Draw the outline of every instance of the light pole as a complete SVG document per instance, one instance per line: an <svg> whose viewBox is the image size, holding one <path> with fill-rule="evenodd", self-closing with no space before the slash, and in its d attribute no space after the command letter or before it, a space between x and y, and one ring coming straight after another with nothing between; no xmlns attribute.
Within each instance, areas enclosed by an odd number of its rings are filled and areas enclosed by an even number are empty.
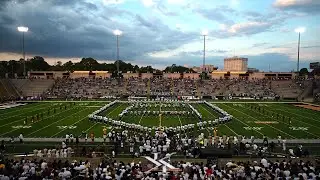
<svg viewBox="0 0 320 180"><path fill-rule="evenodd" d="M116 36L117 44L117 65L116 63L117 68L117 72L118 78L120 77L119 64L119 36L121 36L123 32L120 30L117 29L113 31L114 35Z"/></svg>
<svg viewBox="0 0 320 180"><path fill-rule="evenodd" d="M300 57L300 39L301 33L305 32L305 28L303 27L298 27L300 28L296 28L295 31L297 34L298 32L298 46L297 61L297 73L299 73L299 69Z"/></svg>
<svg viewBox="0 0 320 180"><path fill-rule="evenodd" d="M25 55L25 48L24 37L24 33L27 32L28 32L28 27L20 26L21 27L17 27L17 30L20 32L22 32L22 54L23 52L22 56L23 54L24 69L23 74L25 78L26 76L26 70Z"/></svg>
<svg viewBox="0 0 320 180"><path fill-rule="evenodd" d="M202 72L205 72L205 57L206 43L205 42L207 34L208 36L208 31L207 30L203 30L201 33L202 37L203 36L204 43L203 46L204 44L203 53L203 65Z"/></svg>

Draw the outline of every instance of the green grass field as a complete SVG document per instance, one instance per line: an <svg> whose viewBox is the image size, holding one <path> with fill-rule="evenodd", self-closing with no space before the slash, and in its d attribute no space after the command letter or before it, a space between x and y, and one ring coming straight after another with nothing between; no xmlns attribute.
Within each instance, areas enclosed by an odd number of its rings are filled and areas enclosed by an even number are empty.
<svg viewBox="0 0 320 180"><path fill-rule="evenodd" d="M29 103L27 105L4 110L0 110L0 137L16 137L21 133L26 137L33 138L56 137L65 137L65 134L70 133L74 135L81 135L82 132L94 132L96 137L102 137L102 131L104 124L92 122L88 120L88 115L108 103L100 101L76 102L55 101L51 102ZM253 135L258 138L262 138L264 135L271 138L276 138L279 134L283 137L291 139L316 139L320 138L320 112L296 107L292 104L280 103L271 103L259 102L255 103L241 102L232 103L212 102L214 104L223 109L234 116L233 120L226 124L217 125L218 135L242 135L249 136ZM161 126L178 126L186 124L199 122L198 117L191 117L174 115L163 116ZM133 116L125 116L122 120L128 122L139 124L146 126L159 126L159 116ZM204 120L212 120L218 117L218 114L213 111L210 107L204 104L193 104L192 106L202 114ZM117 119L119 114L130 104L126 103L117 103L102 113L102 115ZM207 134L212 134L212 130L208 128L201 130ZM171 108L172 111L180 109ZM108 127L110 131L114 127ZM32 117L34 117L34 121L32 123ZM24 125L24 123L27 117L27 121ZM39 120L36 119L38 114Z"/></svg>

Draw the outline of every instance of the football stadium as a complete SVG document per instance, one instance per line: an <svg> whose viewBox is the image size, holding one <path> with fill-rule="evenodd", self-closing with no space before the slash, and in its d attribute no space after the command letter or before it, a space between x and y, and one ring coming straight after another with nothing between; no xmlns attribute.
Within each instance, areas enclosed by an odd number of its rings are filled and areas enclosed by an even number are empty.
<svg viewBox="0 0 320 180"><path fill-rule="evenodd" d="M280 0L256 1L228 0L224 1L182 0L53 0L0 0L0 180L57 180L185 180L248 179L296 179L309 180L320 179L320 73L318 24L320 4L315 0Z"/></svg>
<svg viewBox="0 0 320 180"><path fill-rule="evenodd" d="M292 102L257 102L251 101L245 102L241 101L233 102L232 101L226 102L198 101L183 103L176 101L150 101L140 102L120 101L114 100L115 103L101 112L101 116L120 122L124 122L148 128L147 131L162 127L177 132L186 131L191 134L203 133L211 136L216 128L218 134L229 136L244 136L249 137L253 136L261 140L265 136L276 140L278 136L288 139L318 139L320 135L319 130L320 117L318 112L305 107L315 107L307 104ZM111 103L111 101L47 101L43 102L24 102L15 104L16 108L10 108L1 110L1 137L6 138L17 137L22 133L25 138L65 138L66 133L81 137L82 133L94 133L96 138L102 138L104 126L109 132L121 125L110 122L89 120L89 115L98 110ZM223 116L211 106L218 107L233 115L232 119L224 123L214 121ZM201 118L197 116L196 112L200 114ZM181 127L186 127L186 130L182 130ZM191 128L186 126L192 124ZM129 124L128 126L123 128L130 128ZM123 116L119 115L126 112Z"/></svg>

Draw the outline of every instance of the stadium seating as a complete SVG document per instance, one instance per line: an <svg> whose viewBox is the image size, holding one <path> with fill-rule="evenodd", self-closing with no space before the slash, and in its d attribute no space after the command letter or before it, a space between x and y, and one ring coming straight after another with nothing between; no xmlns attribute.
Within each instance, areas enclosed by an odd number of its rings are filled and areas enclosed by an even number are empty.
<svg viewBox="0 0 320 180"><path fill-rule="evenodd" d="M307 83L307 81L297 81L297 82L290 80L281 80L277 81L272 81L271 85L272 89L281 97L284 98L297 98L303 91L306 85L311 85L311 83Z"/></svg>
<svg viewBox="0 0 320 180"><path fill-rule="evenodd" d="M92 79L80 78L78 79L69 79L61 80L55 84L52 90L46 91L46 96L62 98L99 98L105 96L119 96L123 95L132 96L144 96L148 95L155 96L212 96L234 96L251 97L274 97L279 96L282 98L296 98L304 96L304 89L310 87L312 83L308 81L278 80L242 80L238 79L224 80L202 80L180 79L160 79L156 78L146 79L133 78L119 81L116 79Z"/></svg>
<svg viewBox="0 0 320 180"><path fill-rule="evenodd" d="M39 96L43 94L47 89L51 88L54 82L54 80L50 79L11 79L12 84L16 87L15 88L22 92L22 95L26 97L30 97Z"/></svg>
<svg viewBox="0 0 320 180"><path fill-rule="evenodd" d="M7 79L0 79L0 97L2 97L4 99L10 100L14 100L20 97L21 95L21 93L13 86L15 85L12 85L11 81Z"/></svg>
<svg viewBox="0 0 320 180"><path fill-rule="evenodd" d="M176 79L154 78L149 79L133 78L119 80L111 78L101 79L79 78L71 79L60 79L55 81L51 79L13 79L9 80L3 79L0 84L0 97L33 97L43 95L48 98L89 98L89 99L102 98L108 96L118 97L121 96L172 96L196 96L215 97L219 96L230 97L276 97L302 100L308 97L310 97L318 91L313 89L312 81L308 80L299 81L291 80L277 80L255 79L251 80L233 79L228 80L224 79L197 80L191 79Z"/></svg>

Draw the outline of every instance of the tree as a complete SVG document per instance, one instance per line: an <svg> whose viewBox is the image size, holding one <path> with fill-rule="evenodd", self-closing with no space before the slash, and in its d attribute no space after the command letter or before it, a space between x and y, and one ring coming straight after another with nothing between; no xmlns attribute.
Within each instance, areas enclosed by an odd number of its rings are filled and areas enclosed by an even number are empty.
<svg viewBox="0 0 320 180"><path fill-rule="evenodd" d="M76 63L76 66L79 68L83 68L83 70L91 71L96 69L95 68L100 64L94 59L90 57L88 58L81 58L83 59L79 62L81 63Z"/></svg>
<svg viewBox="0 0 320 180"><path fill-rule="evenodd" d="M171 72L169 73L180 72L178 73L190 72L190 69L183 66L177 66L176 64L172 64L172 65L165 68L164 72Z"/></svg>
<svg viewBox="0 0 320 180"><path fill-rule="evenodd" d="M73 72L74 68L74 63L73 65L72 61L69 61L67 62L62 65L64 70L66 71Z"/></svg>
<svg viewBox="0 0 320 180"><path fill-rule="evenodd" d="M36 56L32 58L27 64L29 64L29 69L35 71L47 71L50 67L50 65L45 61L43 57L39 56Z"/></svg>
<svg viewBox="0 0 320 180"><path fill-rule="evenodd" d="M302 68L299 73L300 76L304 76L309 74L308 69L306 68Z"/></svg>
<svg viewBox="0 0 320 180"><path fill-rule="evenodd" d="M152 73L155 69L154 70L151 66L147 66L145 67L141 67L139 71L141 73L148 73L146 72Z"/></svg>

